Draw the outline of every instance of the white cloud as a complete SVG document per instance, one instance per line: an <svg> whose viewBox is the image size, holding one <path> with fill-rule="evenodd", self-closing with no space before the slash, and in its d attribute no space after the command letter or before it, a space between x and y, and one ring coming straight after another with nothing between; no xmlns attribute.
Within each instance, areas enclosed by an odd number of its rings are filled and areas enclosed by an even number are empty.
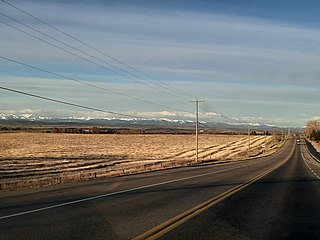
<svg viewBox="0 0 320 240"><path fill-rule="evenodd" d="M104 7L99 8L84 5L72 6L73 12L68 3L25 3L21 2L20 5L50 22L65 25L58 26L66 31L75 35L102 50L131 64L157 75L161 75L165 69L172 79L184 77L191 81L197 76L208 79L259 82L266 81L276 83L302 83L307 83L319 86L318 76L320 75L317 64L320 60L318 48L320 37L320 30L297 26L293 26L251 18L238 17L218 14L212 14L185 12L174 12L164 13L155 11L149 14L141 9L130 10L108 6L109 14L105 14ZM72 71L70 64L80 64L81 60L48 46L28 37L4 27L4 37L2 41L4 54L24 59L31 59L35 61L51 61L57 66L58 62L65 65L64 71ZM56 36L56 32L44 26L40 29ZM77 69L89 71L94 69L84 65ZM38 28L39 24L31 21L30 23ZM63 40L67 40L67 38L60 36ZM79 47L79 43L72 43ZM21 40L25 41L23 46Z"/></svg>
<svg viewBox="0 0 320 240"><path fill-rule="evenodd" d="M315 116L310 119L311 120L320 120L320 116Z"/></svg>
<svg viewBox="0 0 320 240"><path fill-rule="evenodd" d="M94 119L104 119L121 118L125 119L128 117L123 117L115 115L108 113L96 111L75 111L55 110L51 110L47 111L36 109L26 109L16 110L0 109L0 116L3 118L7 116L12 116L30 118L37 118L45 116L50 118L81 119L85 120ZM173 120L185 120L194 119L195 117L192 113L176 112L165 111L155 112L137 112L127 111L125 112L120 112L120 114L130 115L135 116L138 118L149 119L165 119L165 118Z"/></svg>
<svg viewBox="0 0 320 240"><path fill-rule="evenodd" d="M141 112L127 113L129 114L133 114L140 117L145 118L151 118L149 119L156 118L167 118L176 119L174 118L183 119L194 119L195 117L195 115L190 113L177 112L165 111L162 111L158 112Z"/></svg>
<svg viewBox="0 0 320 240"><path fill-rule="evenodd" d="M214 112L206 112L204 115L204 116L211 117L221 116L221 114Z"/></svg>
<svg viewBox="0 0 320 240"><path fill-rule="evenodd" d="M259 121L263 121L264 119L261 117L256 117L248 116L244 116L246 117L241 117L241 120L246 121L250 123L251 122Z"/></svg>
<svg viewBox="0 0 320 240"><path fill-rule="evenodd" d="M317 102L320 72L318 65L320 61L320 33L319 29L302 26L285 24L253 18L239 17L214 13L208 14L197 12L166 12L154 10L152 12L137 8L124 8L111 5L106 9L102 6L75 4L70 8L71 3L62 2L20 1L19 6L26 10L103 51L150 74L179 88L200 96L204 99L217 98L224 105L223 109L240 121L262 122L272 118L274 123L286 123L292 121L301 126L303 120L296 118L301 108L310 116ZM186 102L180 102L176 99L134 83L130 87L129 80L69 55L16 31L1 25L1 32L3 36L0 41L3 55L70 76L76 76L87 81L105 82L102 86L136 97L147 99L168 106L191 109ZM173 112L166 109L139 103L112 95L81 87L65 81L58 81L35 71L0 60L1 83L47 96L119 112L134 112L148 118L194 118L194 114ZM119 66L119 64L44 26L6 6L5 13L18 18L28 24L84 50ZM64 107L26 100L26 98L7 98L8 94L3 94L1 101L13 109L35 107L41 109L59 109ZM206 119L220 117L216 113L208 113L202 116ZM14 80L7 75L32 76ZM242 117L262 114L264 118ZM261 106L268 106L261 112ZM83 112L85 117L91 117ZM316 89L312 91L306 87Z"/></svg>

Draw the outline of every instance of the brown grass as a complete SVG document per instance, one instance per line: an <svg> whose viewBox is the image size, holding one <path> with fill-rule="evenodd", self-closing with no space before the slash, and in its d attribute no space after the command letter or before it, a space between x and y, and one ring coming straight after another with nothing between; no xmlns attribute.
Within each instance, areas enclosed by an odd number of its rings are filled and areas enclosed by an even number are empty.
<svg viewBox="0 0 320 240"><path fill-rule="evenodd" d="M0 134L0 149L1 153L0 160L0 181L9 181L20 179L29 179L55 177L68 174L79 173L87 174L91 175L114 171L132 171L136 168L143 167L157 163L166 164L170 163L174 164L188 162L192 161L195 156L195 137L191 135L104 135L55 134L33 133L11 133L7 134ZM199 156L200 160L218 160L239 159L247 157L248 140L246 136L232 135L233 136L204 134L199 136ZM267 137L268 148L262 148L261 146L265 141L264 136L251 136L252 155L260 154L266 149L273 149L275 145L272 137Z"/></svg>
<svg viewBox="0 0 320 240"><path fill-rule="evenodd" d="M318 152L320 153L320 142L311 141L312 144L317 151Z"/></svg>

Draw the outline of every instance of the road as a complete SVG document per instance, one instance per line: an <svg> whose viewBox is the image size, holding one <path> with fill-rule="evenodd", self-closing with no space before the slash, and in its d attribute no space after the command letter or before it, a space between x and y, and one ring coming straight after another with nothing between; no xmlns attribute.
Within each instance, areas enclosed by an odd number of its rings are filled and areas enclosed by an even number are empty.
<svg viewBox="0 0 320 240"><path fill-rule="evenodd" d="M295 149L293 155L286 164L245 189L213 207L182 225L176 228L168 234L162 237L165 239L320 239L320 164L310 157L306 150L305 146L301 145Z"/></svg>
<svg viewBox="0 0 320 240"><path fill-rule="evenodd" d="M76 183L50 188L17 193L0 197L0 239L126 239L152 237L158 237L166 239L280 239L289 238L320 239L320 169L319 163L311 158L303 145L296 145L295 139L290 139L282 150L271 156L252 160L206 166L173 169L149 173L83 183Z"/></svg>

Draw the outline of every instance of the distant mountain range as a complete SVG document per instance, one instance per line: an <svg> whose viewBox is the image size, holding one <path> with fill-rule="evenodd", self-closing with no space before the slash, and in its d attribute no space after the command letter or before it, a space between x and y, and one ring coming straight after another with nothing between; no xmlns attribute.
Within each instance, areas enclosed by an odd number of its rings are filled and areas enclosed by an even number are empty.
<svg viewBox="0 0 320 240"><path fill-rule="evenodd" d="M74 126L74 125L86 127L94 126L128 128L161 128L195 128L195 121L185 120L159 119L147 119L111 118L105 119L83 118L76 117L62 118L55 118L39 116L35 116L32 114L23 114L19 115L15 114L7 114L9 115L0 114L0 125L5 126L61 126ZM211 122L199 122L199 130L213 129L226 130L246 130L248 127L248 123L233 123ZM257 123L250 123L250 130L271 131L282 131L289 128L283 128L275 126L264 125ZM303 131L303 128L290 128L291 131Z"/></svg>

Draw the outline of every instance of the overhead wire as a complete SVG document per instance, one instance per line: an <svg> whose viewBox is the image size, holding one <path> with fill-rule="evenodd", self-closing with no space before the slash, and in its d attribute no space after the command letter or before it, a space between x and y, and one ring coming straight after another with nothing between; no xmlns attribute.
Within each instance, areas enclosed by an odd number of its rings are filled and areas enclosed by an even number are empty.
<svg viewBox="0 0 320 240"><path fill-rule="evenodd" d="M136 100L144 102L150 104L167 108L174 110L190 113L192 113L191 112L184 110L171 107L156 103L143 99L125 94L108 89L92 84L72 78L41 68L37 67L15 60L2 56L0 56L0 58L4 59L8 61L12 62L31 68L57 76L61 78L62 78L80 83L84 85L85 85L109 92L115 94L126 97ZM39 38L38 37L24 31L4 22L0 20L0 22L8 26L20 31L24 32L24 33L49 44L64 51L66 51L71 54L91 62L91 61L69 51L64 49L62 49L58 46ZM225 119L230 120L231 118L219 111L219 117L221 117ZM212 109L210 105L205 102L204 104L209 108ZM205 126L209 129L211 127ZM217 111L213 109L214 113L215 112Z"/></svg>
<svg viewBox="0 0 320 240"><path fill-rule="evenodd" d="M126 63L102 51L92 46L64 31L54 26L39 18L12 4L4 0L0 0L4 3L27 15L33 18L51 28L74 40L97 52L121 64L151 79L156 80L154 81L146 81L153 84L157 85L168 90L173 91L182 95L190 97L191 95L180 90L166 83L161 83L155 78L150 75L145 73L137 68L133 67ZM129 72L122 69L120 70L128 73L132 75L133 74ZM121 68L119 68L111 64L113 66L119 69ZM109 63L106 64L110 65ZM162 86L165 85L167 86Z"/></svg>
<svg viewBox="0 0 320 240"><path fill-rule="evenodd" d="M54 29L75 40L115 61L151 79L156 80L156 79L140 70L129 65L124 62L105 53L63 31L46 22L23 10L3 0L0 0L9 5L33 18ZM69 44L62 41L28 25L20 21L5 14L0 12L0 14L12 20L49 38L55 41L94 59L104 63L119 70L137 78L140 77L128 71L122 69L118 67L103 60L72 46ZM146 86L151 87L140 81L131 78L123 74L101 65L97 63L65 49L52 43L11 25L0 20L0 22L12 28L22 32L26 34L50 45L63 51L87 61L105 69L112 72L135 81ZM176 110L185 112L189 112L187 111L170 107L128 95L107 89L75 79L67 78L70 80L89 86L94 87L101 90L105 90L109 92L141 101L151 104ZM31 67L35 69L43 71L66 79L67 77L52 72L47 70L42 69L26 64L13 60L15 62L25 66ZM177 92L181 94L191 96L168 84L162 83L172 88L164 88L166 89ZM7 60L9 58L3 58ZM161 91L167 94L167 92ZM163 85L159 87L164 87ZM156 89L160 91L162 90Z"/></svg>
<svg viewBox="0 0 320 240"><path fill-rule="evenodd" d="M202 103L210 110L214 113L215 113L218 115L214 117L225 119L224 120L231 122L235 122L235 120L227 115L225 114L220 110L215 107L213 107L206 102ZM207 111L205 111L202 107L202 111L203 110L207 113L211 113Z"/></svg>
<svg viewBox="0 0 320 240"><path fill-rule="evenodd" d="M43 96L27 92L14 89L1 86L0 85L0 89L11 92L23 95L52 102L70 106L98 112L106 113L114 115L116 115L124 117L128 117L136 119L147 119L140 116L129 114L121 113L113 111L97 108L87 106L79 104L69 102L56 99ZM198 123L205 126L208 128L213 129L209 127L202 123Z"/></svg>
<svg viewBox="0 0 320 240"><path fill-rule="evenodd" d="M114 73L126 78L132 80L141 84L145 86L150 87L148 84L146 84L143 82L139 80L129 77L124 74L118 72L99 64L91 60L81 56L80 55L65 49L57 45L47 41L43 39L25 31L0 20L0 24L1 23L18 31L23 32L23 33L32 37L47 44L65 52L69 54L79 58L95 65L99 66L99 67ZM167 92L160 89L156 89L156 91L157 90L168 95L171 95L176 96L172 94ZM155 89L153 86L151 88Z"/></svg>
<svg viewBox="0 0 320 240"><path fill-rule="evenodd" d="M136 100L146 103L162 107L168 109L185 112L189 112L184 110L156 103L143 99L129 95L112 90L92 84L73 78L69 77L41 68L15 60L0 55L0 59L1 58L7 61L11 62L30 68L55 76L61 78L72 81L101 90L118 95Z"/></svg>
<svg viewBox="0 0 320 240"><path fill-rule="evenodd" d="M141 119L142 117L137 116L128 114L120 113L112 111L100 109L98 108L90 107L78 104L68 102L56 99L38 95L14 89L1 86L0 85L0 89L12 92L19 94L26 95L31 97L49 101L62 104L71 106L99 112L107 113L120 116L135 118Z"/></svg>
<svg viewBox="0 0 320 240"><path fill-rule="evenodd" d="M1 12L0 11L0 15L4 16L9 19L26 27L43 35L61 44L92 58L103 63L120 71L130 75L136 78L136 79L140 79L140 77L139 76L128 71L122 69L113 64L107 62L102 59L95 56L71 45L62 41L43 32L20 21ZM24 33L26 34L28 33L24 31L2 21L0 22L8 26ZM135 81L148 87L154 88L149 85L142 82L138 80L134 80ZM73 54L69 51L65 51L65 49L59 48L59 49L75 56L74 54ZM170 88L159 85L160 87L173 91ZM54 47L58 47L55 45L53 45L46 41L44 42ZM115 73L119 73L108 68L107 70L111 71ZM43 41L40 38L36 37L37 40ZM35 37L33 34L27 34L30 36ZM96 65L97 65L97 64L91 61L90 62L92 63ZM76 57L80 57L77 54ZM124 77L126 77L121 74L120 75ZM167 94L169 94L166 92L162 92ZM99 65L98 65L99 67L103 67ZM130 80L133 80L133 79L130 78ZM85 60L84 58L81 59Z"/></svg>
<svg viewBox="0 0 320 240"><path fill-rule="evenodd" d="M4 16L9 19L26 27L43 35L70 48L90 57L94 59L104 63L110 66L133 76L137 78L139 78L140 77L128 71L126 71L116 66L101 59L96 57L91 54L87 53L84 51L60 40L45 33L18 20L5 14L1 12L0 11L0 15ZM17 28L16 30L18 30Z"/></svg>

